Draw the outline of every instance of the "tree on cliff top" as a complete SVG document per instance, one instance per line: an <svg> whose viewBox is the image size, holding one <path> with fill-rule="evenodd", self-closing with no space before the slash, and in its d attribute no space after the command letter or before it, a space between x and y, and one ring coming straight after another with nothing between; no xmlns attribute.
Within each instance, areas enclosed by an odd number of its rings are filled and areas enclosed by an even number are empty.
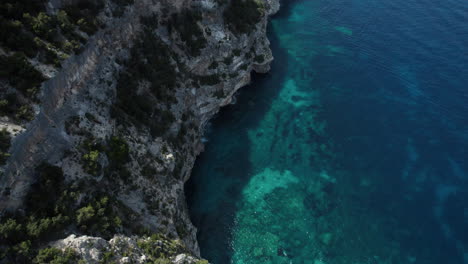
<svg viewBox="0 0 468 264"><path fill-rule="evenodd" d="M234 31L236 33L250 33L255 26L260 21L264 11L263 4L255 0L232 0L225 10L223 16L224 14L224 19L230 30Z"/></svg>

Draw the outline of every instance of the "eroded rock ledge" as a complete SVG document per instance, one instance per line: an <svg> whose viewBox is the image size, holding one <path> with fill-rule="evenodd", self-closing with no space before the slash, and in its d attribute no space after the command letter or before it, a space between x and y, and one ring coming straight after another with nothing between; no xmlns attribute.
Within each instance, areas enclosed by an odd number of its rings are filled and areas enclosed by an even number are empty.
<svg viewBox="0 0 468 264"><path fill-rule="evenodd" d="M0 207L3 212L0 227L5 243L0 246L4 259L17 257L20 243L28 244L31 251L51 245L61 249L69 248L87 263L102 262L104 257L119 263L144 263L151 256L140 246L146 243L175 245L170 254L164 250L157 253L169 263L200 263L195 229L189 220L183 187L190 174L196 157L204 147L201 141L205 125L221 107L230 103L236 91L249 83L251 71L266 73L273 58L266 34L268 16L279 10L279 0L247 0L239 1L217 0L137 0L131 1L103 0L104 7L98 17L103 26L98 32L89 38L83 51L65 60L49 80L42 84L37 112L30 123L16 124L4 118L0 127L13 131L6 164L2 166ZM53 0L47 3L47 11L52 14L62 6L85 0ZM133 248L130 255L119 249L120 245ZM24 234L15 237L16 232Z"/></svg>

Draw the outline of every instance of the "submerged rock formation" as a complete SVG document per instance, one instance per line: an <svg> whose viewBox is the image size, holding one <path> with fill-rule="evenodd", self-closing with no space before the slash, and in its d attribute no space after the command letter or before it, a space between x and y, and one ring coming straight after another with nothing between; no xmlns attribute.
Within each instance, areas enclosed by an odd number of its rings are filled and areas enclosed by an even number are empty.
<svg viewBox="0 0 468 264"><path fill-rule="evenodd" d="M95 32L86 34L82 20L77 20L78 28L70 30L86 39L86 43L80 49L54 66L38 61L36 57L27 57L27 61L49 79L42 83L36 99L30 99L34 113L27 121L5 115L0 121L0 128L8 136L0 151L5 160L1 170L1 186L0 208L3 212L0 227L2 257L5 261L32 260L31 252L48 245L62 249L73 248L72 258L83 259L88 263L106 260L121 263L145 263L146 258L164 258L175 263L195 263L199 254L195 229L189 220L184 193L184 183L188 179L196 157L204 147L201 139L205 125L221 107L230 103L236 91L250 82L251 71L266 73L273 58L266 35L267 17L279 10L279 0L171 0L102 0L95 18L99 27ZM87 0L51 0L45 3L46 13L51 17L63 17L62 8L77 5L83 7ZM175 250L159 251L152 256L142 247L151 242L160 245L169 244L175 246ZM14 91L15 85L2 77L2 87ZM3 47L0 55L10 56L15 51ZM132 248L132 254L124 254L121 247ZM68 35L58 34L49 44ZM29 250L27 254L17 248L27 246ZM35 261L49 252L40 252ZM54 252L53 257L67 257Z"/></svg>

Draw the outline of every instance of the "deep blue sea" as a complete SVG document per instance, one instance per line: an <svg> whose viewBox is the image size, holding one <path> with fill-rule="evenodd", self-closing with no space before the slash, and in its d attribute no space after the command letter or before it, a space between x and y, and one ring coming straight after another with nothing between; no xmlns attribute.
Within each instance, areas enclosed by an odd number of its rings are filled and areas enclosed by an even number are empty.
<svg viewBox="0 0 468 264"><path fill-rule="evenodd" d="M307 264L449 264L468 263L468 0L463 0L284 0L279 14L271 19L269 34L275 58L270 74L255 76L251 85L242 89L237 97L237 103L224 108L211 125L207 134L206 150L198 159L191 179L186 186L192 220L197 227L202 256L216 264L260 264L264 263Z"/></svg>

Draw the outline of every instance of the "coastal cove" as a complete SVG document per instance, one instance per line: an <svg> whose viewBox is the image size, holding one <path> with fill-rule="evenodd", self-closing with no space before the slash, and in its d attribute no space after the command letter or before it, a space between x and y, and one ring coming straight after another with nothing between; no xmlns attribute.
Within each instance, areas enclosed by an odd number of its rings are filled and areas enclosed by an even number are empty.
<svg viewBox="0 0 468 264"><path fill-rule="evenodd" d="M198 157L190 179L185 186L192 222L198 229L198 240L202 256L214 264L281 263L343 264L384 263L458 264L468 262L468 163L468 92L465 85L468 81L467 27L468 9L462 0L445 2L407 1L283 0L280 12L272 18L268 30L274 57L271 71L265 75L255 75L251 84L240 91L235 104L225 107L213 121L206 134L205 151Z"/></svg>

